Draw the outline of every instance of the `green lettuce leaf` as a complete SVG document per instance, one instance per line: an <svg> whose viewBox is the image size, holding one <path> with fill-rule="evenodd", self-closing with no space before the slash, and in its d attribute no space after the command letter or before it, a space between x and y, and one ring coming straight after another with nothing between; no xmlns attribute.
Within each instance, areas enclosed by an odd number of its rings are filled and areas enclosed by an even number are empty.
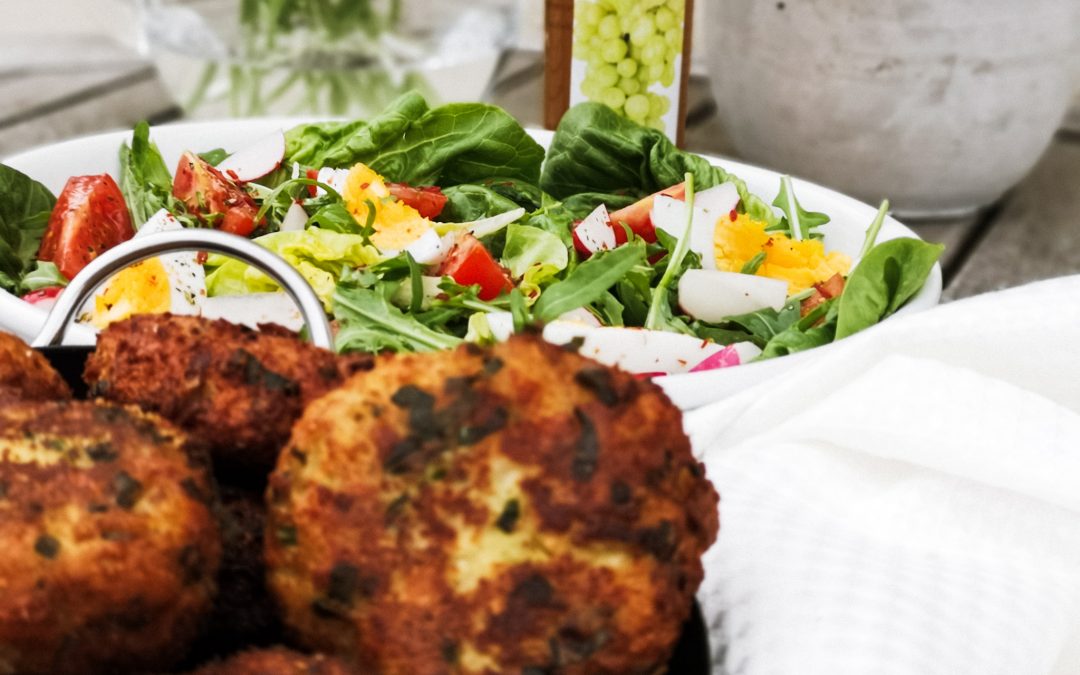
<svg viewBox="0 0 1080 675"><path fill-rule="evenodd" d="M277 232L257 237L253 241L281 256L300 272L313 288L328 309L338 280L345 268L373 264L379 260L378 249L366 244L363 236L313 228L300 231ZM217 268L207 276L208 294L212 296L274 291L279 287L270 277L243 262L215 254L208 259L207 267Z"/></svg>
<svg viewBox="0 0 1080 675"><path fill-rule="evenodd" d="M30 289L24 285L24 277L34 265L37 253L56 199L45 186L13 168L0 164L0 288L20 296Z"/></svg>

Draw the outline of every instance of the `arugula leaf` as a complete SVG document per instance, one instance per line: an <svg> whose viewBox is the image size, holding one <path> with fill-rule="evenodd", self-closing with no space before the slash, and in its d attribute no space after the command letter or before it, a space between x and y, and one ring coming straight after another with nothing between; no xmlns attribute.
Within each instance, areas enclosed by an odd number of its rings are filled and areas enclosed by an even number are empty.
<svg viewBox="0 0 1080 675"><path fill-rule="evenodd" d="M364 351L375 353L386 351L435 351L453 348L462 342L460 338L435 331L393 306L383 295L372 289L356 287L350 288L340 285L333 295L333 312L341 327L336 338L336 347L339 352Z"/></svg>
<svg viewBox="0 0 1080 675"><path fill-rule="evenodd" d="M309 218L308 227L316 227L326 230L348 234L360 234L362 229L361 225L341 202L332 202L321 207Z"/></svg>
<svg viewBox="0 0 1080 675"><path fill-rule="evenodd" d="M480 183L495 176L536 184L545 153L513 117L500 108L483 103L452 103L431 109L419 93L411 92L397 99L388 109L368 122L325 122L300 125L286 132L286 161L321 167L346 167L361 161L389 179L414 185L438 185L444 187L465 183Z"/></svg>
<svg viewBox="0 0 1080 675"><path fill-rule="evenodd" d="M45 186L13 168L0 164L0 287L17 295L23 295L28 289L24 284L24 277L33 265L56 199Z"/></svg>
<svg viewBox="0 0 1080 675"><path fill-rule="evenodd" d="M802 208L795 196L791 181L789 176L782 176L780 189L772 204L782 210L785 215L778 224L767 227L766 231L786 231L792 239L798 241L809 239L818 234L813 230L830 221L829 215L818 212L809 212Z"/></svg>
<svg viewBox="0 0 1080 675"><path fill-rule="evenodd" d="M227 151L220 147L196 154L197 156L205 161L209 164L216 167L219 164L230 155Z"/></svg>
<svg viewBox="0 0 1080 675"><path fill-rule="evenodd" d="M59 286L63 287L70 283L68 279L62 275L54 263L37 260L32 270L23 277L22 284L26 291L32 291L44 288Z"/></svg>
<svg viewBox="0 0 1080 675"><path fill-rule="evenodd" d="M836 339L844 338L879 322L896 311L920 290L944 249L943 245L930 243L911 238L900 238L884 242L872 248L849 276L840 299Z"/></svg>
<svg viewBox="0 0 1080 675"><path fill-rule="evenodd" d="M644 328L654 330L670 330L687 333L689 329L683 321L675 319L669 291L684 271L683 264L689 250L689 242L692 225L695 196L695 181L693 173L687 173L685 177L686 189L685 201L686 221L683 231L677 240L673 242L667 237L660 239L670 253L666 257L666 266L659 282L653 291Z"/></svg>
<svg viewBox="0 0 1080 675"><path fill-rule="evenodd" d="M809 314L773 337L765 346L759 358L764 359L772 358L810 349L833 342L835 338L837 322L838 304L835 299L830 299L814 308Z"/></svg>
<svg viewBox="0 0 1080 675"><path fill-rule="evenodd" d="M700 190L729 181L734 183L740 196L739 208L755 218L775 227L780 218L767 203L749 191L744 181L699 156L680 150L660 131L639 125L601 104L587 102L572 106L562 118L550 146L540 181L540 187L557 198L567 199L576 194L588 191L643 196L680 183L686 173L694 173Z"/></svg>
<svg viewBox="0 0 1080 675"><path fill-rule="evenodd" d="M172 177L156 145L149 140L150 126L143 120L134 127L130 146L124 143L119 150L120 176L119 186L124 197L136 228L141 227L150 217L163 208L171 212L175 211L172 195Z"/></svg>
<svg viewBox="0 0 1080 675"><path fill-rule="evenodd" d="M755 275L766 259L766 255L764 251L760 251L747 261L742 267L740 271L742 274Z"/></svg>
<svg viewBox="0 0 1080 675"><path fill-rule="evenodd" d="M728 337L739 337L733 341L748 340L763 348L772 339L797 323L800 319L801 301L793 297L778 311L769 307L745 314L728 317L722 322L717 324L697 322L693 323L694 333L702 337L722 338L716 342L726 342Z"/></svg>
<svg viewBox="0 0 1080 675"><path fill-rule="evenodd" d="M646 249L644 242L636 239L613 250L596 254L576 267L566 278L549 286L543 293L534 306L534 314L537 319L545 323L557 318L566 312L595 302L624 276L631 268L645 261Z"/></svg>

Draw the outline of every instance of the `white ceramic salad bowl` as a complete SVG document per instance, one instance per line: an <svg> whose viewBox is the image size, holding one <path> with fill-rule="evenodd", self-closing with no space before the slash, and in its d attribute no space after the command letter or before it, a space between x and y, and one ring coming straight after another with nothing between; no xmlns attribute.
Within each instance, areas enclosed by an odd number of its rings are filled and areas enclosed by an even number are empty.
<svg viewBox="0 0 1080 675"><path fill-rule="evenodd" d="M38 180L55 193L59 193L70 175L109 173L116 177L119 171L118 148L130 139L130 131L118 131L80 138L27 151L1 161ZM718 400L780 373L826 349L836 349L835 343L779 358L708 371L664 376L654 379L680 408L691 409ZM170 124L153 128L152 135L168 166L175 166L183 151L222 147L232 152L278 129L287 129L302 121L288 117ZM807 209L827 213L832 220L821 228L826 250L838 250L856 258L861 248L867 227L874 220L876 209L844 195L812 183L793 180L800 202ZM641 348L641 339L627 339L627 329L591 328L585 353L610 362L630 356L641 362ZM0 327L31 340L45 323L46 312L0 290ZM780 177L776 172L732 161L705 157L746 181L749 190L768 199L777 193ZM923 288L899 311L898 315L920 311L938 304L943 286L940 266L935 265ZM918 235L891 217L884 222L877 241ZM90 344L95 334L85 326L72 326L67 333L67 343ZM654 358L662 362L673 357L663 352L676 336L661 334L646 342L659 350ZM553 133L541 130L528 131L545 148L550 143Z"/></svg>

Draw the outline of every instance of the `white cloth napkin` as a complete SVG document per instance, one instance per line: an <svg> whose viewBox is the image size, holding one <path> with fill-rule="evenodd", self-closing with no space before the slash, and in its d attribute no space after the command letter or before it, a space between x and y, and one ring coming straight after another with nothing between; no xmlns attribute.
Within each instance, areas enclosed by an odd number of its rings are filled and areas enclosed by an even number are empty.
<svg viewBox="0 0 1080 675"><path fill-rule="evenodd" d="M716 674L1080 675L1080 277L1067 277L973 298L887 322L848 340L834 350L743 393L686 415L687 432L721 495L719 542L705 554L706 579L698 595L709 623Z"/></svg>

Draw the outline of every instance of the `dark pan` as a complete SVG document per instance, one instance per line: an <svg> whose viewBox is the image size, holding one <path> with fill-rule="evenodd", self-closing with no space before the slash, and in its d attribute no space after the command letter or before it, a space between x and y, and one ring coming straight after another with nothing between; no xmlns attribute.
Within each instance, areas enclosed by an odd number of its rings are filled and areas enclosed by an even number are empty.
<svg viewBox="0 0 1080 675"><path fill-rule="evenodd" d="M293 298L304 313L313 342L325 347L330 345L330 333L320 301L308 285L284 260L243 238L207 230L189 230L185 232L171 232L128 241L108 252L87 266L63 295L50 315L42 332L34 343L37 350L44 355L70 386L77 398L86 398L87 387L82 378L84 366L94 347L84 346L57 346L68 323L87 297L117 271L135 262L165 252L180 250L211 250L237 257L261 268L277 280ZM668 665L670 675L708 675L711 669L706 626L698 603L694 601L691 611Z"/></svg>

